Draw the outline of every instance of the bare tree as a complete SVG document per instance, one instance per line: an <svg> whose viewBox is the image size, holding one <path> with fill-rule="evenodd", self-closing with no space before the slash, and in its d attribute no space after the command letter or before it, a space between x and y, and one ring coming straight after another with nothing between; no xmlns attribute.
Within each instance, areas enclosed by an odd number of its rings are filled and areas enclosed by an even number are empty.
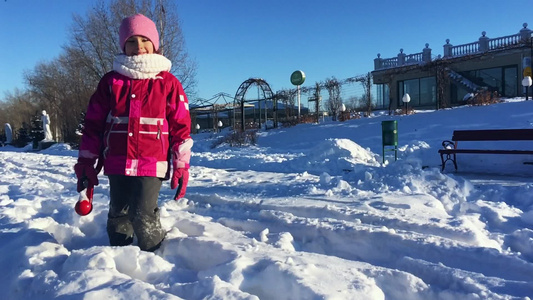
<svg viewBox="0 0 533 300"><path fill-rule="evenodd" d="M189 58L182 33L175 3L169 0L129 0L125 1L113 0L108 3L101 1L85 16L74 15L70 38L61 55L56 59L50 62L38 64L33 70L26 72L25 77L28 84L32 100L39 109L46 109L51 117L52 130L58 141L77 142L79 137L75 134L78 124L80 114L84 112L90 97L102 76L111 70L114 58L117 54L122 52L118 43L118 27L123 18L139 12L154 20L160 33L160 52L173 62L172 72L179 78L189 96L194 93L194 89L196 85L196 64ZM30 118L36 110L32 110L31 114L25 117Z"/></svg>
<svg viewBox="0 0 533 300"><path fill-rule="evenodd" d="M359 99L357 96L353 96L349 97L346 104L346 108L351 111L355 111L358 109L360 100Z"/></svg>
<svg viewBox="0 0 533 300"><path fill-rule="evenodd" d="M311 98L315 103L316 119L316 123L319 123L320 114L320 110L321 100L322 99L321 94L321 83L319 82L315 82L315 86L313 90L313 93Z"/></svg>
<svg viewBox="0 0 533 300"><path fill-rule="evenodd" d="M38 108L36 104L32 100L30 93L26 91L16 90L12 93L6 93L4 100L0 102L0 123L2 126L1 128L3 131L5 123L9 123L14 134L22 127L24 123L29 124L33 115Z"/></svg>
<svg viewBox="0 0 533 300"><path fill-rule="evenodd" d="M111 70L114 57L116 54L121 53L118 43L118 25L121 20L116 20L111 17L103 3L101 2L84 17L76 14L73 18L73 23L70 33L70 40L68 44L64 49L73 60L76 65L83 68L92 77L95 85L103 75Z"/></svg>
<svg viewBox="0 0 533 300"><path fill-rule="evenodd" d="M337 115L340 113L342 105L341 89L341 85L339 81L334 77L326 80L324 85L329 94L329 98L327 104L328 111L332 114L333 120L337 120Z"/></svg>
<svg viewBox="0 0 533 300"><path fill-rule="evenodd" d="M451 106L449 97L445 96L446 87L450 85L450 76L448 73L448 67L444 64L440 65L440 64L435 67L437 88L437 97L438 109L447 108Z"/></svg>
<svg viewBox="0 0 533 300"><path fill-rule="evenodd" d="M169 0L113 0L108 3L101 1L84 17L79 15L74 15L74 23L71 29L71 36L69 44L65 47L66 51L72 55L77 64L83 67L93 76L96 82L106 73L112 69L112 65L115 55L122 52L118 42L118 28L122 19L136 13L142 13L154 21L160 34L160 52L173 62L171 72L175 74L182 83L190 98L195 93L196 83L196 63L189 57L181 27L181 23L178 16L176 2Z"/></svg>
<svg viewBox="0 0 533 300"><path fill-rule="evenodd" d="M295 89L282 89L282 90L278 92L276 96L277 96L284 106L286 119L289 119L294 115L295 103L296 102L297 90Z"/></svg>
<svg viewBox="0 0 533 300"><path fill-rule="evenodd" d="M52 131L56 140L63 141L64 132L68 131L68 128L63 127L58 121L63 119L63 110L70 114L70 110L74 108L68 93L71 86L69 77L65 71L59 59L48 63L40 63L31 71L26 72L25 77L31 90L29 90L33 100L38 106L40 110L46 110L50 117L52 126Z"/></svg>
<svg viewBox="0 0 533 300"><path fill-rule="evenodd" d="M361 82L363 86L364 90L363 101L363 105L366 111L364 115L368 116L371 114L373 107L371 94L372 82L372 76L370 72L364 76L357 78L356 81Z"/></svg>

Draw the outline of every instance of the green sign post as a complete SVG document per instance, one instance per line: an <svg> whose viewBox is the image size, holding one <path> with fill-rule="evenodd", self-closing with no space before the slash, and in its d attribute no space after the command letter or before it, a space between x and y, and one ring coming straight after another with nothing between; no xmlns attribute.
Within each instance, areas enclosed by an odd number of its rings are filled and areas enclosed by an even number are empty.
<svg viewBox="0 0 533 300"><path fill-rule="evenodd" d="M300 119L300 106L301 108L300 101L300 87L305 81L305 74L303 71L299 70L292 72L290 79L292 84L297 86L298 109L298 122Z"/></svg>
<svg viewBox="0 0 533 300"><path fill-rule="evenodd" d="M304 72L300 70L299 70L292 72L290 79L292 84L297 86L302 85L305 81L305 77L306 79Z"/></svg>

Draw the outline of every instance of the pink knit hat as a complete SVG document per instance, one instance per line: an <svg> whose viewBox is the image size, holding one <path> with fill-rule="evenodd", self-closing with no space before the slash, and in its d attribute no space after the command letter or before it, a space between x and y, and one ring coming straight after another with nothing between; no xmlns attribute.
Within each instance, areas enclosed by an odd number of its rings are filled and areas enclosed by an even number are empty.
<svg viewBox="0 0 533 300"><path fill-rule="evenodd" d="M128 17L122 20L119 30L119 42L122 50L124 51L125 44L128 38L132 36L137 35L143 36L149 39L152 43L154 47L154 51L157 51L159 48L159 35L155 23L151 20L145 16L141 14L136 14L136 15Z"/></svg>

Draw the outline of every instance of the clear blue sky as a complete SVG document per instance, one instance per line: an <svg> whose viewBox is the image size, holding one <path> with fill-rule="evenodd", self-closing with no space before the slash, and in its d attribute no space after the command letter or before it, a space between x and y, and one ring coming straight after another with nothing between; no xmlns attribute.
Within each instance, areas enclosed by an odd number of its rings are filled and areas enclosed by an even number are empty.
<svg viewBox="0 0 533 300"><path fill-rule="evenodd" d="M189 54L198 62L198 96L207 99L219 92L225 92L233 96L242 82L251 77L265 78L275 92L283 88L292 88L289 78L294 70L303 70L307 77L304 85L308 86L334 76L339 80L373 71L373 61L380 52L383 58L395 57L401 48L408 54L421 52L427 42L434 56L442 53L442 47L448 38L454 46L476 41L485 30L488 37L499 37L518 33L525 21L533 30L533 19L529 15L533 5L532 1L501 0L453 0L443 1L421 0L383 0L379 1L357 0L277 0L263 1L229 0L176 0ZM96 0L0 0L0 23L3 54L0 60L0 99L4 98L4 93L24 88L23 71L31 70L38 62L52 60L58 56L67 40L73 13L83 14L96 4Z"/></svg>

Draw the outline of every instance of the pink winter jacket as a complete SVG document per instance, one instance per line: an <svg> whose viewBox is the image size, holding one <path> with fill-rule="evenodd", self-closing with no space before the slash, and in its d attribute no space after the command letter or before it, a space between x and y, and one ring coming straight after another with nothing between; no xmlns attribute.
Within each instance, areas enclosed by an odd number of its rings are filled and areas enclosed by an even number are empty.
<svg viewBox="0 0 533 300"><path fill-rule="evenodd" d="M150 176L168 179L170 170L169 163L172 152L177 152L182 144L193 144L190 135L190 129L191 123L187 98L181 84L177 78L167 71L160 72L154 79L132 79L113 71L106 74L100 81L96 91L91 97L85 118L84 128L79 151L79 160L94 164L97 159L104 159L104 175ZM188 161L184 167L189 168ZM190 146L187 153L190 157Z"/></svg>

